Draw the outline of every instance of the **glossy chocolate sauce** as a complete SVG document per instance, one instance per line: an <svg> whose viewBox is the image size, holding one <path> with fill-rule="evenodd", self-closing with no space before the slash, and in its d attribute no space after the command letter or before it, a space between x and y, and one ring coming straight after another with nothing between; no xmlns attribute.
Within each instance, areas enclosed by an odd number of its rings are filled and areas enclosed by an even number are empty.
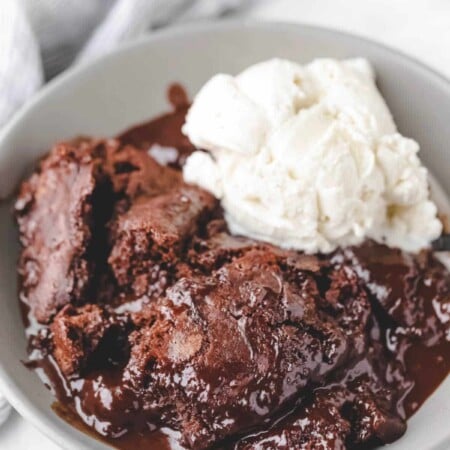
<svg viewBox="0 0 450 450"><path fill-rule="evenodd" d="M16 208L24 248L19 265L21 297L31 308L25 308L27 332L30 337L30 368L34 369L58 400L52 407L58 415L78 429L119 449L167 449L180 443L187 448L272 449L318 448L319 443L329 448L370 448L398 439L405 431L405 422L448 375L450 367L450 274L429 252L414 256L370 242L329 255L307 256L229 234L219 205L209 194L184 184L178 170L194 148L180 131L190 102L181 85L172 85L168 94L173 111L122 133L115 142L74 142L53 150L49 162L42 163L41 170L23 185ZM59 223L57 231L76 244L73 249L58 245L54 270L64 267L64 274L47 273L39 258L53 245L55 229L48 242L45 234L52 217L44 219L43 237L36 238L36 225L46 213L33 194L43 185L48 186L44 173L66 180L75 174L84 176L79 198L69 209L77 215ZM74 197L80 179L74 177L69 198ZM52 291L49 286L64 282L63 290ZM49 293L45 302L38 302L42 292ZM148 152L163 168L147 157ZM57 158L66 160L60 168ZM30 216L35 222L30 232Z"/></svg>

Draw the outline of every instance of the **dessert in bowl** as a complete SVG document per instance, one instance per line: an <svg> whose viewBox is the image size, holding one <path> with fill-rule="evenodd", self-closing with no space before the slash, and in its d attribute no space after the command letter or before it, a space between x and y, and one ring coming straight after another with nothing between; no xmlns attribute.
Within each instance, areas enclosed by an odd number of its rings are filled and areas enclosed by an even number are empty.
<svg viewBox="0 0 450 450"><path fill-rule="evenodd" d="M364 60L341 61L326 59L304 66L282 59L254 65L238 76L214 76L195 98L192 107L180 87L170 89L174 111L110 139L82 137L56 144L21 187L15 206L22 247L19 263L21 300L26 304L31 351L28 365L35 369L57 396L59 413L83 423L118 448L167 446L167 439L186 448L367 448L398 440L406 431L406 420L448 374L448 325L449 273L428 248L442 230L415 143L398 134L385 103L377 91L370 65Z"/></svg>

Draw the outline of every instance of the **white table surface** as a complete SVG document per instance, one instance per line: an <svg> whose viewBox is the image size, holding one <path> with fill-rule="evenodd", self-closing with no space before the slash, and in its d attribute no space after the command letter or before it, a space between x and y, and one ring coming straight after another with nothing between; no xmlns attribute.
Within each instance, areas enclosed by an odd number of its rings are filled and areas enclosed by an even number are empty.
<svg viewBox="0 0 450 450"><path fill-rule="evenodd" d="M450 0L273 0L263 2L247 12L246 16L260 19L310 23L347 31L368 37L399 49L421 60L450 78ZM60 447L51 442L36 429L14 412L0 430L0 450L60 450Z"/></svg>

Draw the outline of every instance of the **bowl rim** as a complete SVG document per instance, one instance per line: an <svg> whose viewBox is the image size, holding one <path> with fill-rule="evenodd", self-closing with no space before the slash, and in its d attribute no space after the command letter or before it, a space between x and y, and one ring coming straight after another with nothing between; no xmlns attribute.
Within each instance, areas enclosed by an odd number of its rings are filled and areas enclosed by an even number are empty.
<svg viewBox="0 0 450 450"><path fill-rule="evenodd" d="M399 50L392 48L387 45L359 35L327 27L296 22L269 21L250 19L228 19L216 21L210 21L177 25L145 34L94 60L72 66L57 76L35 93L29 101L19 109L0 131L0 153L4 142L19 127L23 119L42 103L54 91L110 60L121 57L131 50L170 38L177 38L195 35L213 31L227 32L244 29L273 32L294 31L298 29L307 30L321 34L326 37L339 36L348 39L361 42L366 46L371 47L397 58L420 72L421 76L430 79L450 95L450 78L412 56ZM9 376L5 369L5 365L0 359L0 390L18 413L51 440L64 448L87 448L79 446L87 444L82 440L89 440L90 449L107 449L109 446L84 433L84 439L80 436L80 432L69 424L67 429L55 426L58 416L54 413L54 418L40 410L25 394L15 382L14 378ZM5 200L0 197L0 204Z"/></svg>

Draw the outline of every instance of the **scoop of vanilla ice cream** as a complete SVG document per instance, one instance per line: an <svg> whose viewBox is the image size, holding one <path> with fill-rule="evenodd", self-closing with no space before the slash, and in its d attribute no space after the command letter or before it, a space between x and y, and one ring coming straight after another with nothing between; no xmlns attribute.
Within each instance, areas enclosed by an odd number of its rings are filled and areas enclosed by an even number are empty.
<svg viewBox="0 0 450 450"><path fill-rule="evenodd" d="M209 191L221 200L231 232L267 241L282 247L298 249L311 253L333 251L336 247L359 244L367 237L409 251L417 251L426 246L442 232L435 205L429 199L427 172L416 155L419 149L416 142L399 134L388 109L375 84L374 73L368 61L361 59L346 60L318 59L304 66L285 60L275 59L252 66L237 76L217 75L210 79L197 95L188 113L183 131L199 149L188 158L183 170L184 179Z"/></svg>

